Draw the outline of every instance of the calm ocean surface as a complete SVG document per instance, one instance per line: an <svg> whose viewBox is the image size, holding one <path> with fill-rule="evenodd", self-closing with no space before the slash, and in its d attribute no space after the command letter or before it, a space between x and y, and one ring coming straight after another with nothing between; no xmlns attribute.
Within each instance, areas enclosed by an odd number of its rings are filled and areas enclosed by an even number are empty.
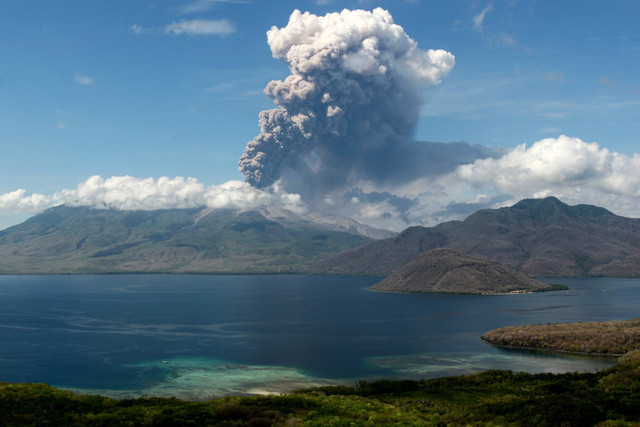
<svg viewBox="0 0 640 427"><path fill-rule="evenodd" d="M120 397L147 395L205 398L238 393L278 392L315 384L351 383L357 379L398 378L415 379L467 373L496 368L537 372L585 371L611 366L612 360L504 350L485 345L478 337L487 330L515 324L609 320L640 317L640 279L554 279L547 282L569 285L571 290L525 295L489 296L387 294L365 290L378 278L325 276L88 275L84 276L0 276L0 381L41 382L78 391Z"/></svg>

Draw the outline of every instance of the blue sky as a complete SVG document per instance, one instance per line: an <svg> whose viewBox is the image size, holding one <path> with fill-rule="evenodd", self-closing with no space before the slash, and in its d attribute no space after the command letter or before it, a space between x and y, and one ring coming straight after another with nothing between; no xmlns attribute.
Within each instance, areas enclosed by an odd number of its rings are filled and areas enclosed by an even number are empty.
<svg viewBox="0 0 640 427"><path fill-rule="evenodd" d="M273 57L265 35L272 26L285 27L294 8L320 16L345 9L386 9L420 49L442 49L455 55L455 66L439 83L418 88L423 101L414 133L415 141L464 142L494 149L493 154L458 162L448 171L395 185L360 181L326 196L320 210L335 211L378 226L399 229L410 224L428 224L462 216L477 208L501 206L522 197L557 195L568 202L601 204L617 213L636 217L640 207L640 179L638 172L640 145L640 1L440 1L412 0L350 1L167 0L159 1L26 1L4 3L0 21L0 147L0 228L12 225L60 201L82 204L89 177L102 177L92 188L121 183L127 175L132 186L149 177L156 188L160 177L168 177L176 192L191 177L197 180L195 191L219 194L222 183L237 190L243 178L237 163L248 142L259 134L258 113L275 105L262 91L270 80L285 79L290 73L286 63ZM270 190L271 198L293 200L303 209L294 186ZM234 203L261 197L242 187L243 196Z"/></svg>

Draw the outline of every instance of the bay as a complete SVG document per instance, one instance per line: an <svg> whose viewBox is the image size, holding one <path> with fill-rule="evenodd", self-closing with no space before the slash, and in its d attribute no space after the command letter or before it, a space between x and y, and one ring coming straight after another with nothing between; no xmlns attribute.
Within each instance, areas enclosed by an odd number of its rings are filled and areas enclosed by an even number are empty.
<svg viewBox="0 0 640 427"><path fill-rule="evenodd" d="M0 381L21 382L42 382L80 392L122 397L149 395L202 399L231 394L280 392L311 385L352 383L357 380L382 378L413 379L472 373L492 368L534 372L588 371L611 366L616 360L499 349L486 344L478 338L488 330L508 325L626 319L637 317L640 299L640 279L545 279L551 283L568 285L570 290L544 293L496 296L391 294L366 290L380 278L368 277L274 275L260 276L170 275L76 275L72 276L0 276Z"/></svg>

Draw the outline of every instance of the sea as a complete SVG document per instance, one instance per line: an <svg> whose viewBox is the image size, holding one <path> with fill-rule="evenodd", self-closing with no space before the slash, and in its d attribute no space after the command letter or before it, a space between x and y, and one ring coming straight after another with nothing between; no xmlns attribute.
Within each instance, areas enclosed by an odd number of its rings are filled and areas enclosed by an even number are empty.
<svg viewBox="0 0 640 427"><path fill-rule="evenodd" d="M616 359L502 349L485 344L479 337L488 330L510 325L619 320L640 316L640 279L564 278L542 280L568 286L568 290L528 294L487 296L382 293L366 289L381 279L375 277L270 275L29 275L23 276L0 276L0 381L45 383L77 392L121 398L156 396L201 400L228 395L280 393L303 387L355 383L360 380L391 379L416 379L473 373L491 369L536 372L594 371L614 365Z"/></svg>

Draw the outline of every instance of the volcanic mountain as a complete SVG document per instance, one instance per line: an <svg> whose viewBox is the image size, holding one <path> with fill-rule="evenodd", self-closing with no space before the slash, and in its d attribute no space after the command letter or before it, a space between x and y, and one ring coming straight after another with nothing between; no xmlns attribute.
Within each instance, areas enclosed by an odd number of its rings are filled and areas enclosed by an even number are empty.
<svg viewBox="0 0 640 427"><path fill-rule="evenodd" d="M261 273L296 272L300 266L329 255L370 242L374 238L391 237L394 233L369 227L347 218L314 214L305 216L281 209L237 210L176 209L172 210L136 211L97 210L84 207L57 206L33 217L23 223L0 232L0 274L103 273L126 272Z"/></svg>
<svg viewBox="0 0 640 427"><path fill-rule="evenodd" d="M640 219L620 217L603 208L587 205L568 206L554 197L544 199L526 199L510 207L477 211L463 221L451 221L432 227L410 227L398 235L369 227L347 218L315 214L301 215L275 207L246 210L181 209L148 211L120 211L61 206L52 208L20 224L0 232L0 274L99 273L130 272L256 273L361 274L386 276L429 249L447 247L469 255L483 257L530 276L640 276Z"/></svg>

